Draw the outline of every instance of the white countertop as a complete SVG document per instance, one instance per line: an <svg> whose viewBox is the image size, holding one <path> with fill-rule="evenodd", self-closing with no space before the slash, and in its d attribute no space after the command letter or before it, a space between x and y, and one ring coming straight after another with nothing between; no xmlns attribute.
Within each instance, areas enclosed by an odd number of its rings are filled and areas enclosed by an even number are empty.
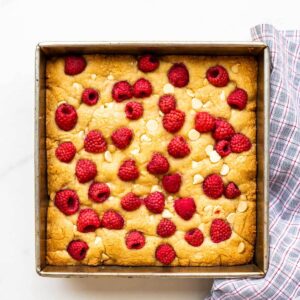
<svg viewBox="0 0 300 300"><path fill-rule="evenodd" d="M16 0L0 0L0 119L1 137L0 158L0 228L1 232L0 249L0 299L6 299L110 299L160 299L202 299L208 294L212 280L179 279L51 279L39 277L34 270L34 176L33 172L34 78L34 57L35 45L41 41L51 41L154 40L219 41L250 41L249 28L261 22L269 22L280 28L299 28L299 9L292 8L291 1L229 1L188 1L162 0L140 1L123 0L97 1L72 1L54 0L50 1Z"/></svg>

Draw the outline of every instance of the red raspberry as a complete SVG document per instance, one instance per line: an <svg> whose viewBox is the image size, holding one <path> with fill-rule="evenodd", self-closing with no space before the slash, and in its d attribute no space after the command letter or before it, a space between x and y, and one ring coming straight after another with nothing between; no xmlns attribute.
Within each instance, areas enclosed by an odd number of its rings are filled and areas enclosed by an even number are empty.
<svg viewBox="0 0 300 300"><path fill-rule="evenodd" d="M145 239L144 235L140 231L134 230L129 232L128 232L125 238L125 242L128 249L140 249L144 247L145 243Z"/></svg>
<svg viewBox="0 0 300 300"><path fill-rule="evenodd" d="M110 195L110 190L109 186L106 183L94 182L90 185L88 193L89 198L95 202L101 203L108 199Z"/></svg>
<svg viewBox="0 0 300 300"><path fill-rule="evenodd" d="M231 139L230 144L232 152L237 153L239 153L250 150L251 146L252 146L250 141L248 137L243 134L239 133L236 134L235 133Z"/></svg>
<svg viewBox="0 0 300 300"><path fill-rule="evenodd" d="M182 158L190 154L190 150L189 146L183 136L176 136L175 138L174 136L168 145L168 154L175 158Z"/></svg>
<svg viewBox="0 0 300 300"><path fill-rule="evenodd" d="M141 206L142 202L140 198L135 194L131 192L122 197L121 201L121 205L124 210L129 211L133 211L137 209Z"/></svg>
<svg viewBox="0 0 300 300"><path fill-rule="evenodd" d="M159 107L162 112L166 114L172 112L170 111L175 110L176 106L176 100L174 96L170 94L166 94L162 96L161 96L158 103Z"/></svg>
<svg viewBox="0 0 300 300"><path fill-rule="evenodd" d="M79 159L76 165L75 173L77 178L80 183L85 183L93 179L94 179L97 174L97 169L96 165L93 161L86 159Z"/></svg>
<svg viewBox="0 0 300 300"><path fill-rule="evenodd" d="M150 82L147 79L141 78L134 83L133 88L133 93L134 97L138 98L142 98L149 97L152 93L152 86Z"/></svg>
<svg viewBox="0 0 300 300"><path fill-rule="evenodd" d="M186 231L185 237L184 237L188 244L190 244L192 246L197 247L201 245L203 243L204 239L203 233L197 228L193 228L195 229L192 229L187 232Z"/></svg>
<svg viewBox="0 0 300 300"><path fill-rule="evenodd" d="M219 140L227 139L231 138L234 134L235 133L234 129L231 124L224 120L220 119L219 118L216 122L215 131L214 129L213 135L214 139Z"/></svg>
<svg viewBox="0 0 300 300"><path fill-rule="evenodd" d="M185 119L185 113L179 110L172 110L171 112L164 115L163 120L163 126L168 132L173 133L174 133L180 130L182 127L184 123Z"/></svg>
<svg viewBox="0 0 300 300"><path fill-rule="evenodd" d="M101 132L97 130L93 130L89 132L85 138L84 143L84 147L85 151L92 153L102 153L106 151L107 149L107 144Z"/></svg>
<svg viewBox="0 0 300 300"><path fill-rule="evenodd" d="M232 231L230 226L225 220L221 219L214 219L212 222L211 226L210 231L211 240L215 243L218 243L226 240L230 238Z"/></svg>
<svg viewBox="0 0 300 300"><path fill-rule="evenodd" d="M88 88L83 91L81 99L82 101L83 102L88 105L91 106L95 105L98 101L99 97L99 95L98 91L92 88Z"/></svg>
<svg viewBox="0 0 300 300"><path fill-rule="evenodd" d="M128 128L124 127L123 127L114 131L111 137L113 143L116 147L120 149L124 149L127 148L130 143L131 143L133 136L132 130Z"/></svg>
<svg viewBox="0 0 300 300"><path fill-rule="evenodd" d="M107 229L112 229L119 230L123 228L124 224L124 220L122 216L117 212L113 210L109 210L105 212L102 218L102 226Z"/></svg>
<svg viewBox="0 0 300 300"><path fill-rule="evenodd" d="M112 98L118 102L121 102L128 99L132 98L133 94L133 90L131 85L126 81L120 81L116 83L115 83L112 89Z"/></svg>
<svg viewBox="0 0 300 300"><path fill-rule="evenodd" d="M140 103L136 102L128 102L125 107L125 109L126 117L131 120L136 120L140 118L143 114L143 107Z"/></svg>
<svg viewBox="0 0 300 300"><path fill-rule="evenodd" d="M182 179L181 181L181 176L179 173L176 173L172 174L164 175L162 179L162 185L166 192L171 193L177 193L179 190L181 185Z"/></svg>
<svg viewBox="0 0 300 300"><path fill-rule="evenodd" d="M203 190L206 195L211 198L216 199L222 196L224 189L224 185L222 179L219 175L215 174L211 174L204 179L203 184Z"/></svg>
<svg viewBox="0 0 300 300"><path fill-rule="evenodd" d="M217 87L223 87L227 85L229 81L229 76L227 70L223 67L219 65L213 67L211 67L207 70L206 75L207 80L213 85Z"/></svg>
<svg viewBox="0 0 300 300"><path fill-rule="evenodd" d="M77 221L77 230L80 232L84 233L93 232L98 228L100 227L100 220L98 215L93 209L88 208L80 210Z"/></svg>
<svg viewBox="0 0 300 300"><path fill-rule="evenodd" d="M201 133L204 133L209 132L213 130L215 126L215 118L208 113L206 112L198 112L195 117L195 129Z"/></svg>
<svg viewBox="0 0 300 300"><path fill-rule="evenodd" d="M173 235L174 234L176 230L176 226L175 225L171 220L167 219L162 219L159 223L156 231L158 235L165 238L165 237L169 237Z"/></svg>
<svg viewBox="0 0 300 300"><path fill-rule="evenodd" d="M233 108L237 109L242 110L246 107L248 99L248 95L246 91L240 88L236 88L233 92L231 92L227 99L227 103Z"/></svg>
<svg viewBox="0 0 300 300"><path fill-rule="evenodd" d="M225 140L221 140L217 142L215 146L215 149L221 157L224 157L230 154L231 152L230 142Z"/></svg>
<svg viewBox="0 0 300 300"><path fill-rule="evenodd" d="M224 193L225 197L229 199L233 199L238 197L242 194L241 193L239 189L235 184L236 183L230 182L225 188Z"/></svg>
<svg viewBox="0 0 300 300"><path fill-rule="evenodd" d="M55 152L55 154L58 160L59 160L62 162L68 163L69 162L73 159L76 153L76 149L72 142L62 142L58 147Z"/></svg>
<svg viewBox="0 0 300 300"><path fill-rule="evenodd" d="M172 263L172 262L176 257L176 253L172 246L168 244L162 244L157 247L155 254L156 259L160 262L165 265L168 265Z"/></svg>
<svg viewBox="0 0 300 300"><path fill-rule="evenodd" d="M159 153L154 153L150 161L147 165L147 169L149 173L154 174L163 174L168 172L169 168L169 163L166 157Z"/></svg>
<svg viewBox="0 0 300 300"><path fill-rule="evenodd" d="M58 127L63 130L66 131L72 130L75 126L78 118L77 113L73 106L65 103L64 103L60 105L59 106L56 110L55 115L55 121Z"/></svg>
<svg viewBox="0 0 300 300"><path fill-rule="evenodd" d="M174 206L175 210L178 215L183 219L186 220L190 220L193 216L196 211L196 206L193 198L185 197L187 198L180 198L176 200L175 199Z"/></svg>
<svg viewBox="0 0 300 300"><path fill-rule="evenodd" d="M69 56L65 57L65 63L64 70L65 74L70 75L76 75L82 72L83 72L86 67L87 64L85 58L82 56L70 55L72 56Z"/></svg>
<svg viewBox="0 0 300 300"><path fill-rule="evenodd" d="M170 83L176 87L180 87L179 88L186 86L189 82L189 73L186 67L183 63L176 63L169 69L168 74L168 78Z"/></svg>
<svg viewBox="0 0 300 300"><path fill-rule="evenodd" d="M68 244L67 251L72 258L79 261L84 259L89 248L86 242L85 242L81 240L73 240Z"/></svg>
<svg viewBox="0 0 300 300"><path fill-rule="evenodd" d="M139 171L134 160L130 159L129 159L125 161L121 164L121 165L118 172L118 176L121 180L126 181L131 181L136 180L139 176Z"/></svg>
<svg viewBox="0 0 300 300"><path fill-rule="evenodd" d="M157 214L161 214L164 209L165 200L165 196L160 192L152 192L154 193L150 193L144 200L145 205L150 212Z"/></svg>
<svg viewBox="0 0 300 300"><path fill-rule="evenodd" d="M138 60L138 69L145 73L154 71L155 70L159 67L159 61L157 57L155 55L151 54L145 54L147 55L142 55Z"/></svg>
<svg viewBox="0 0 300 300"><path fill-rule="evenodd" d="M78 195L77 194L74 190L68 189L64 189L66 190L61 190L56 193L54 203L57 208L63 213L66 215L71 215L75 213L79 210L79 204L80 204Z"/></svg>

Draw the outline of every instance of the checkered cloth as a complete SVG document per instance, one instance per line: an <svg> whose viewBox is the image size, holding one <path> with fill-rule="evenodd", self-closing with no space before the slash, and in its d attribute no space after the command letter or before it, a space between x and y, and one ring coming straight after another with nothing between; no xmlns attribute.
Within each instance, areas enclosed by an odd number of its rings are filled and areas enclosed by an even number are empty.
<svg viewBox="0 0 300 300"><path fill-rule="evenodd" d="M239 299L295 299L300 300L300 31L279 31L270 25L259 25L251 29L253 40L265 42L269 46L272 61L271 70L271 98L270 121L270 240L270 261L268 273L264 279L245 279L215 280L212 289L212 295L207 299L228 299L232 300Z"/></svg>

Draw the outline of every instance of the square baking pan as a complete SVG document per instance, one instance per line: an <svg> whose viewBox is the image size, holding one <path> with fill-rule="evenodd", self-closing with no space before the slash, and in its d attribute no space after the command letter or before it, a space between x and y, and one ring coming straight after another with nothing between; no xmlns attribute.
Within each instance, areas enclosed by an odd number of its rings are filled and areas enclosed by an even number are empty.
<svg viewBox="0 0 300 300"><path fill-rule="evenodd" d="M191 278L228 278L263 277L267 273L269 256L269 230L268 226L269 178L269 85L270 61L268 48L266 44L255 42L225 42L219 43L197 42L75 42L61 43L52 42L38 44L36 50L35 99L35 233L36 255L36 270L39 275L49 277L92 277L111 276L134 277L160 277ZM258 62L257 128L257 223L256 244L254 258L251 264L235 266L197 267L160 267L98 266L51 266L46 264L46 237L48 196L47 189L47 167L45 142L46 138L46 121L45 117L46 99L46 79L45 74L46 62L49 57L74 53L87 54L91 53L108 54L132 54L136 55L145 52L150 52L162 55L170 54L211 55L247 55L254 56Z"/></svg>

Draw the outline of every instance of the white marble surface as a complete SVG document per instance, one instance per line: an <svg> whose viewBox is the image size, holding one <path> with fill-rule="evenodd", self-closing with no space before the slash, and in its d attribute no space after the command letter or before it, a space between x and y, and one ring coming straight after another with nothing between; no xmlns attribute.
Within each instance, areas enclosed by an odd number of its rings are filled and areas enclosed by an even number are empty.
<svg viewBox="0 0 300 300"><path fill-rule="evenodd" d="M33 131L34 97L34 54L35 46L39 41L104 40L238 40L250 40L249 27L261 22L270 22L282 28L299 28L299 16L298 9L292 9L291 5L297 1L261 1L257 0L247 1L181 1L169 0L133 1L129 0L109 1L72 1L54 0L50 1L16 0L0 0L0 128L1 136L0 159L0 229L1 233L0 248L0 296L1 300L12 299L137 299L141 297L145 300L159 298L177 300L203 299L208 293L212 281L191 279L180 280L164 279L50 279L38 277L34 270L34 200L33 147L34 135Z"/></svg>

